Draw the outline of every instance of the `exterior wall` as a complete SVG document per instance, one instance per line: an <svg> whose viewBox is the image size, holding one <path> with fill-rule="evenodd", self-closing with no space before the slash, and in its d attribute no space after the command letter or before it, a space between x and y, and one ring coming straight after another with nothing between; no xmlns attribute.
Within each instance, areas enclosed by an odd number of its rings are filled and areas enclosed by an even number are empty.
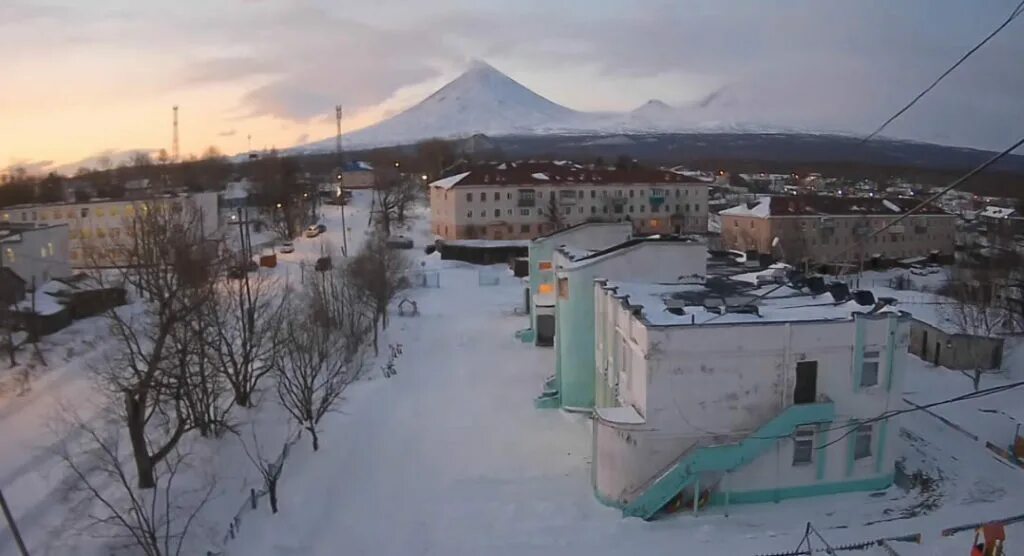
<svg viewBox="0 0 1024 556"><path fill-rule="evenodd" d="M67 225L52 225L48 227L18 230L15 235L0 241L0 253L3 265L9 268L25 281L27 289L31 289L34 283L37 287L52 279L71 276L71 267L69 263L69 230Z"/></svg>
<svg viewBox="0 0 1024 556"><path fill-rule="evenodd" d="M997 369L1001 366L1004 339L962 334L950 334L924 322L915 319L911 322L910 331L909 352L930 363L940 365L948 369L961 370L983 369L984 370Z"/></svg>
<svg viewBox="0 0 1024 556"><path fill-rule="evenodd" d="M342 171L342 183L345 189L368 189L374 186L375 181L373 172L368 170L359 170L355 171Z"/></svg>
<svg viewBox="0 0 1024 556"><path fill-rule="evenodd" d="M539 295L540 284L553 284L554 274L552 256L555 248L562 245L568 245L576 248L590 250L600 250L625 241L630 238L632 228L626 223L587 223L554 234L532 240L529 249L529 285L531 309L531 328L536 330L536 315L535 296ZM551 269L540 270L540 262L552 263Z"/></svg>
<svg viewBox="0 0 1024 556"><path fill-rule="evenodd" d="M853 248L860 236L881 228L897 217L882 215L846 216L774 216L765 218L721 214L723 246L727 249L745 250L754 248L763 253L780 253L790 262L805 260L826 261L843 251L849 249L848 258L860 256ZM955 215L914 215L892 228L895 232L887 232L874 237L865 245L864 251L866 258L878 254L886 258L897 259L915 256L927 256L933 251L945 254L953 253L956 219ZM773 248L772 243L777 236L780 240L778 247Z"/></svg>
<svg viewBox="0 0 1024 556"><path fill-rule="evenodd" d="M567 184L545 186L489 185L457 186L447 190L432 188L431 201L446 202L443 210L432 212L434 233L446 239L529 239L549 232L554 228L547 213L552 196L556 196L563 225L570 226L591 219L609 221L630 221L638 233L703 233L707 231L707 184L692 183ZM520 199L520 191L533 191L533 201ZM445 191L436 196L434 191Z"/></svg>
<svg viewBox="0 0 1024 556"><path fill-rule="evenodd" d="M817 392L835 402L836 422L815 428L814 446L822 446L848 429L825 430L840 427L852 419L873 417L898 406L909 327L908 319L889 315L870 316L860 314L848 321L660 327L648 328L613 298L599 304L597 332L602 338L595 356L607 360L607 372L597 374L615 395L609 402L634 408L643 424L604 424L595 433L594 485L599 498L618 506L636 497L648 482L693 447L737 442L793 404L796 362L808 360L818 361ZM703 488L729 489L734 501L756 501L820 493L886 487L892 478L898 423L892 419L873 425L871 457L853 461L853 436L814 452L812 464L792 465L793 441L784 438L752 462L729 473L727 480L721 474L699 478ZM878 386L859 387L863 352L880 352ZM598 297L612 298L599 285Z"/></svg>
<svg viewBox="0 0 1024 556"><path fill-rule="evenodd" d="M566 279L567 288L556 287L557 294L555 308L556 330L556 378L563 408L588 410L594 407L595 395L595 323L593 283L596 278L662 283L678 282L681 276L705 275L706 271L706 246L699 242L684 243L651 241L638 244L607 255L599 259L574 265L560 252L555 252L554 259L557 279Z"/></svg>
<svg viewBox="0 0 1024 556"><path fill-rule="evenodd" d="M219 223L218 206L218 196L216 192L201 192L182 197L162 197L138 200L117 200L82 203L64 203L7 208L0 211L0 222L33 223L37 225L63 224L69 227L69 259L73 267L87 264L84 248L92 240L116 241L127 236L127 229L134 214L144 206L168 206L187 203L201 212L204 237L210 237L217 231Z"/></svg>

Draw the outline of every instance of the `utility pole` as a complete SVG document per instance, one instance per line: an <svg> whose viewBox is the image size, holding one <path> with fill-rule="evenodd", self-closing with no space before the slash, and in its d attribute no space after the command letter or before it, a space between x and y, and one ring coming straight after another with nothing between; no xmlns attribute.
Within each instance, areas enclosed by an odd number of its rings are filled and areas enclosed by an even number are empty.
<svg viewBox="0 0 1024 556"><path fill-rule="evenodd" d="M1 490L0 491L0 507L17 546L21 555L22 556L30 556L12 515Z"/></svg>
<svg viewBox="0 0 1024 556"><path fill-rule="evenodd" d="M172 159L174 162L178 162L180 158L179 131L178 116L179 107L176 105L173 106L173 130L172 153Z"/></svg>
<svg viewBox="0 0 1024 556"><path fill-rule="evenodd" d="M342 154L342 140L341 123L343 115L343 110L342 105L336 105L336 155L338 163L338 178L339 188L338 193L341 203L342 238L343 240L342 252L343 256L347 257L347 227L345 219L345 206L346 200L343 180L344 164L344 158Z"/></svg>

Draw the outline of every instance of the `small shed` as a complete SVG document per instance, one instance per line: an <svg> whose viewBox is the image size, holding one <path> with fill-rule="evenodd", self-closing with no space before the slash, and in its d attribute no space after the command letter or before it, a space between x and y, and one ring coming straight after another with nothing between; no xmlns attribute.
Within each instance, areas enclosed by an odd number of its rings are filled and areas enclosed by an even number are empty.
<svg viewBox="0 0 1024 556"><path fill-rule="evenodd" d="M925 361L954 370L968 370L979 369L986 370L997 369L1001 367L1004 344L1003 338L982 336L956 332L915 318L911 322L909 347L908 351Z"/></svg>

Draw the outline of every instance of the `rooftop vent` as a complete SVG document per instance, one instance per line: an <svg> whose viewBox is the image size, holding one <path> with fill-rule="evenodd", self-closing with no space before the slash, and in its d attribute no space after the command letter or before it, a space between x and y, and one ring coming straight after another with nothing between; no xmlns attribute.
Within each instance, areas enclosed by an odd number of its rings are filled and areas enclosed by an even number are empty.
<svg viewBox="0 0 1024 556"><path fill-rule="evenodd" d="M871 306L875 305L875 296L871 291L867 290L858 290L853 292L853 298L856 303L862 306Z"/></svg>
<svg viewBox="0 0 1024 556"><path fill-rule="evenodd" d="M841 303L850 299L850 291L848 285L842 282L832 282L829 286L829 291L836 303Z"/></svg>

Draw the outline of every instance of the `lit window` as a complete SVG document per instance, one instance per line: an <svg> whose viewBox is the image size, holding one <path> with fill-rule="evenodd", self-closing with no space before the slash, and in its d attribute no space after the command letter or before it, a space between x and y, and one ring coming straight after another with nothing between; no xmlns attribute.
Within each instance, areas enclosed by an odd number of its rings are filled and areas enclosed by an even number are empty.
<svg viewBox="0 0 1024 556"><path fill-rule="evenodd" d="M105 211L103 207L97 207L95 212L96 216L100 217L105 216Z"/></svg>
<svg viewBox="0 0 1024 556"><path fill-rule="evenodd" d="M53 256L55 251L54 246L52 242L48 242L47 247L48 254L49 256Z"/></svg>
<svg viewBox="0 0 1024 556"><path fill-rule="evenodd" d="M6 251L6 256L7 262L13 263L17 261L16 260L15 254L11 248L7 248Z"/></svg>
<svg viewBox="0 0 1024 556"><path fill-rule="evenodd" d="M650 226L652 227L656 227L659 225L659 221L656 219L652 219L650 222Z"/></svg>
<svg viewBox="0 0 1024 556"><path fill-rule="evenodd" d="M47 258L47 251L45 247L41 247L40 250L40 256L45 258L46 256Z"/></svg>
<svg viewBox="0 0 1024 556"><path fill-rule="evenodd" d="M871 457L872 425L866 424L858 426L855 433L854 450L854 459L859 460Z"/></svg>
<svg viewBox="0 0 1024 556"><path fill-rule="evenodd" d="M804 465L812 463L814 450L813 445L814 437L815 433L813 429L802 428L795 431L793 442L793 458L792 463L794 466L799 465Z"/></svg>
<svg viewBox="0 0 1024 556"><path fill-rule="evenodd" d="M552 268L552 263L549 261L540 261L538 264L538 269L542 271L550 271Z"/></svg>

